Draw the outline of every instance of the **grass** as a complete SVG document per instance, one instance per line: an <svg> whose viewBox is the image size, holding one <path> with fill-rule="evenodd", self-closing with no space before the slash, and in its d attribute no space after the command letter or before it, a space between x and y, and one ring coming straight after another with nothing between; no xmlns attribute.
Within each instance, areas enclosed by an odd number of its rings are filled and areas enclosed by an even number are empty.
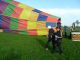
<svg viewBox="0 0 80 60"><path fill-rule="evenodd" d="M80 60L80 42L74 42L69 39L63 38L62 45L63 50L63 54L61 55L60 55L57 53L53 53L49 52L52 50L51 49L48 51L46 51L44 47L46 43L47 39L45 36L29 36L16 34L6 33L0 33L0 60ZM50 47L52 47L51 44Z"/></svg>

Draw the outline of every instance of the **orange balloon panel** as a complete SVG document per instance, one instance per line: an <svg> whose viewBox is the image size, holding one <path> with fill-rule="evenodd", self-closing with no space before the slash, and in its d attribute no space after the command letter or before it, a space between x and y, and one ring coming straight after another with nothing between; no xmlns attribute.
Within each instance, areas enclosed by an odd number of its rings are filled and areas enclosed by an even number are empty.
<svg viewBox="0 0 80 60"><path fill-rule="evenodd" d="M13 14L12 12L12 17L17 18L18 18L23 10L22 8L16 7L14 10Z"/></svg>
<svg viewBox="0 0 80 60"><path fill-rule="evenodd" d="M58 22L58 18L54 18L49 16L48 15L47 22L56 22L57 23Z"/></svg>
<svg viewBox="0 0 80 60"><path fill-rule="evenodd" d="M29 30L27 31L29 35L37 35L37 30L35 29L33 30Z"/></svg>
<svg viewBox="0 0 80 60"><path fill-rule="evenodd" d="M27 28L27 21L23 20L19 20L19 25L18 29L21 30L26 30Z"/></svg>

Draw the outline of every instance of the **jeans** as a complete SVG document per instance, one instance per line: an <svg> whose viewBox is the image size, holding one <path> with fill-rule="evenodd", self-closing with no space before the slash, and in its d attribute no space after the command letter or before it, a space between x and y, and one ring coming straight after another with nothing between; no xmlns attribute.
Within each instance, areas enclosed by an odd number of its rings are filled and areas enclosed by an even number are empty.
<svg viewBox="0 0 80 60"><path fill-rule="evenodd" d="M52 41L52 38L48 38L48 40L45 46L45 48L48 48L49 43Z"/></svg>
<svg viewBox="0 0 80 60"><path fill-rule="evenodd" d="M58 51L60 53L62 53L61 43L61 39L56 39L58 40L52 40L53 50Z"/></svg>

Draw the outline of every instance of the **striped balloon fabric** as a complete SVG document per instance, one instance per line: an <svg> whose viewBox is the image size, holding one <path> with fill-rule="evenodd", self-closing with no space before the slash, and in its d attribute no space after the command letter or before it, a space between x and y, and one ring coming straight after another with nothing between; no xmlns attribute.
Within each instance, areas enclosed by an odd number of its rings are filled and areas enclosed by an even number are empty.
<svg viewBox="0 0 80 60"><path fill-rule="evenodd" d="M55 27L60 27L61 29L61 19L60 21L59 17L51 15L47 13L43 12L39 10L26 5L13 0L0 0L0 28L3 29L4 32L11 32L20 34L31 35L47 35L48 33L48 27L47 29L48 26Z"/></svg>

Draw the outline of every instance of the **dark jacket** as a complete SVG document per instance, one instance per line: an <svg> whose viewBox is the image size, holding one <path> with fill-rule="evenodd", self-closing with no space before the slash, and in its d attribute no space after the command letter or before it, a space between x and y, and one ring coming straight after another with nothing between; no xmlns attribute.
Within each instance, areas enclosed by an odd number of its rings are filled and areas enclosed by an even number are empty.
<svg viewBox="0 0 80 60"><path fill-rule="evenodd" d="M48 38L52 38L53 34L54 34L54 30L51 28L50 30L49 28L48 34Z"/></svg>
<svg viewBox="0 0 80 60"><path fill-rule="evenodd" d="M62 31L57 31L55 35L55 41L58 41L62 39L61 32Z"/></svg>
<svg viewBox="0 0 80 60"><path fill-rule="evenodd" d="M59 37L61 37L61 31L59 31L61 30L57 31L56 35Z"/></svg>

